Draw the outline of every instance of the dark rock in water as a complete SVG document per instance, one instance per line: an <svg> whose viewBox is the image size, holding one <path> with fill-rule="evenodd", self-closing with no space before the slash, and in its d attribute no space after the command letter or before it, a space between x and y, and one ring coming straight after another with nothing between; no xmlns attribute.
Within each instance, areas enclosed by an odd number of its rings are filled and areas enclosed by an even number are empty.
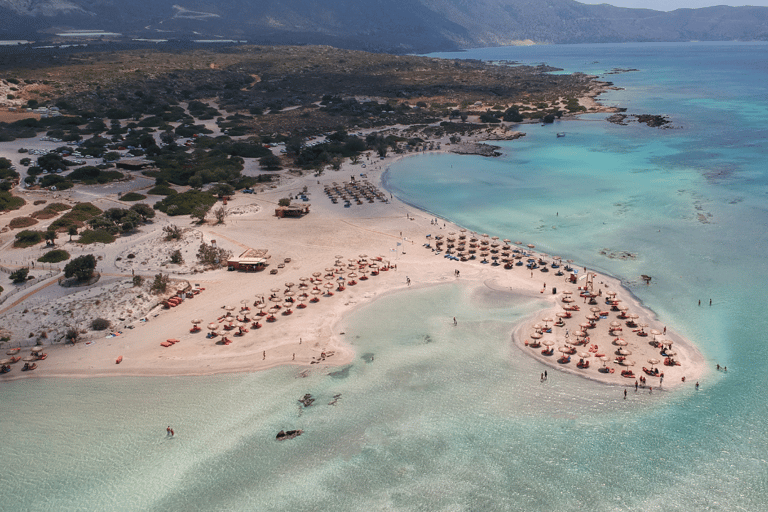
<svg viewBox="0 0 768 512"><path fill-rule="evenodd" d="M341 397L341 394L335 394L332 401L327 404L329 405L333 405L334 405L334 407Z"/></svg>
<svg viewBox="0 0 768 512"><path fill-rule="evenodd" d="M340 379L347 378L349 375L350 370L352 367L352 365L347 365L347 366L339 370L332 372L331 371L328 375L332 377L333 378Z"/></svg>
<svg viewBox="0 0 768 512"><path fill-rule="evenodd" d="M428 334L424 336L424 342L428 344L428 343L432 343L434 341L429 334Z"/></svg>
<svg viewBox="0 0 768 512"><path fill-rule="evenodd" d="M304 407L308 407L312 405L315 400L316 399L312 398L311 394L305 394L303 398L298 401L304 405Z"/></svg>
<svg viewBox="0 0 768 512"><path fill-rule="evenodd" d="M361 359L367 363L369 363L373 362L374 358L374 353L364 353L361 355Z"/></svg>
<svg viewBox="0 0 768 512"><path fill-rule="evenodd" d="M281 430L276 436L276 440L281 441L295 438L302 434L304 430L293 430L285 431Z"/></svg>

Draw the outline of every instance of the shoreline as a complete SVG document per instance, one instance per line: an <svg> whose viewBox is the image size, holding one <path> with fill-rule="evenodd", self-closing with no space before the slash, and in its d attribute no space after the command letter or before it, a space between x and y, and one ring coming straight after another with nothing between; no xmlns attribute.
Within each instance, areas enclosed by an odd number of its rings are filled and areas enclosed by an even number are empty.
<svg viewBox="0 0 768 512"><path fill-rule="evenodd" d="M421 154L391 154L383 159L367 159L368 169L345 161L340 171L327 171L320 176L283 174L279 185L253 196L238 194L231 201L232 208L245 208L247 212L228 219L224 226L205 225L196 227L194 237L217 239L236 255L245 247L268 247L273 258L271 268L288 256L293 260L273 278L266 272L234 275L223 270L177 276L210 289L195 299L194 311L189 311L188 299L178 308L161 311L151 319L152 340L146 340L147 329L143 322L135 322L119 336L111 339L95 338L87 345L46 345L52 356L35 372L13 371L0 377L0 382L28 378L77 378L123 376L202 376L264 370L280 365L291 365L304 369L337 367L353 361L357 351L339 334L339 326L350 312L380 297L406 289L405 276L412 276L419 286L433 286L445 282L457 264L435 256L419 245L426 233L434 232L431 220L437 217L446 224L445 232L462 228L449 220L395 197L387 184L391 165L407 157ZM348 258L358 251L388 259L397 241L411 248L395 262L404 269L387 272L340 293L340 298L326 298L295 315L305 317L301 322L280 318L278 332L266 325L257 335L247 334L222 352L200 334L188 335L189 319L192 315L204 317L206 323L221 310L213 304L236 304L245 300L242 290L231 290L232 277L251 283L258 296L286 281L294 281L332 265L336 253ZM362 175L374 185L392 194L390 201L346 209L323 197L323 187L337 180L343 180L349 173ZM460 265L463 282L471 279L478 284L510 281L516 292L535 297L539 289L523 277L520 270L491 269L490 265ZM312 201L312 214L302 219L277 219L270 213L279 198L303 188L308 187ZM106 261L136 245L129 239L102 248ZM521 349L531 351L522 342L526 321L512 327L512 343ZM656 319L656 314L646 307L623 286L618 287L648 319ZM477 133L461 142L473 144L494 142L493 133ZM702 373L703 359L693 344L684 340L699 368L690 373L697 377ZM159 348L159 341L165 338L181 338L179 347ZM151 243L145 243L143 257L149 259L160 257ZM609 86L602 83L590 91L591 102ZM451 153L445 137L440 148L427 153ZM549 367L563 369L543 357L530 355ZM113 268L118 282L128 268ZM325 351L334 354L321 362L319 355ZM252 226L262 229L259 237L253 237ZM600 272L598 279L619 281ZM617 384L614 379L593 379L604 383ZM119 366L114 361L118 355L126 357ZM138 236L145 240L155 235L146 233ZM103 197L105 203L115 202L111 197ZM571 373L585 375L574 368Z"/></svg>

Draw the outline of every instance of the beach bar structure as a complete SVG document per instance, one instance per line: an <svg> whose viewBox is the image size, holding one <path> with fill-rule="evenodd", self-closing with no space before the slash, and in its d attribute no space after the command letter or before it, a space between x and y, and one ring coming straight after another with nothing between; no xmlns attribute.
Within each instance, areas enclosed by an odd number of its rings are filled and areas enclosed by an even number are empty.
<svg viewBox="0 0 768 512"><path fill-rule="evenodd" d="M260 271L265 269L269 264L266 250L252 249L248 249L239 256L228 260L227 265L229 270L243 271L247 272Z"/></svg>
<svg viewBox="0 0 768 512"><path fill-rule="evenodd" d="M294 217L298 218L303 216L309 213L311 204L291 204L288 206L280 206L275 209L275 215L280 218L285 217Z"/></svg>

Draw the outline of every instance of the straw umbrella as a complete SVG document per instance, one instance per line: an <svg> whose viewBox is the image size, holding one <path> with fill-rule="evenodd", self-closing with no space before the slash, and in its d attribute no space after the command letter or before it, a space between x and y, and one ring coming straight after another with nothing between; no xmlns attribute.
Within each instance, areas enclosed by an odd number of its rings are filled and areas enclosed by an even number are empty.
<svg viewBox="0 0 768 512"><path fill-rule="evenodd" d="M647 360L648 363L651 364L651 365L652 370L654 366L659 364L660 362L660 360L655 358L652 358Z"/></svg>
<svg viewBox="0 0 768 512"><path fill-rule="evenodd" d="M613 344L623 347L628 345L628 342L625 340L620 338L613 341Z"/></svg>
<svg viewBox="0 0 768 512"><path fill-rule="evenodd" d="M615 352L618 354L624 356L632 355L632 351L629 350L623 347L621 347Z"/></svg>
<svg viewBox="0 0 768 512"><path fill-rule="evenodd" d="M531 334L530 337L534 339L538 339L542 338L542 334L538 332L535 332Z"/></svg>
<svg viewBox="0 0 768 512"><path fill-rule="evenodd" d="M34 354L36 354L41 352L45 349L44 348L40 346L36 346L31 349L31 353Z"/></svg>

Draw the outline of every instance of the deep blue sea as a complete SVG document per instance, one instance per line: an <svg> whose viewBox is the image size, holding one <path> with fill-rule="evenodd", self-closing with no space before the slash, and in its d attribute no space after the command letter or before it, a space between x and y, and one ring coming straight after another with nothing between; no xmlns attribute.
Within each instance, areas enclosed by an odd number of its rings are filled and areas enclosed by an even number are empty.
<svg viewBox="0 0 768 512"><path fill-rule="evenodd" d="M472 229L523 241L620 278L663 322L696 343L710 365L697 392L692 384L668 393L632 395L624 402L618 390L559 373L543 386L537 377L543 368L508 344L512 325L542 305L484 289L454 283L385 297L355 311L344 327L360 358L342 372L297 378L295 369L280 368L261 373L192 378L39 380L5 383L0 391L3 463L0 467L0 510L518 511L609 510L622 511L768 511L767 343L768 227L768 45L755 43L695 43L545 46L496 48L439 56L538 63L599 75L616 68L635 68L639 71L604 76L623 90L607 92L600 100L638 114L667 114L672 129L613 125L597 114L548 126L522 125L527 137L502 144L504 156L494 159L449 155L419 155L394 164L387 174L388 187L401 199ZM275 443L274 431L301 427L307 433L291 442ZM296 400L306 392L318 396L318 405L300 413ZM462 310L460 327L446 326L444 310ZM179 435L170 441L157 433L173 424ZM636 253L635 260L612 259L600 253ZM650 287L639 283L641 273L653 276ZM325 405L339 392L343 396L336 406ZM714 371L714 364L728 365L728 373ZM364 362L365 353L375 353L375 363Z"/></svg>

